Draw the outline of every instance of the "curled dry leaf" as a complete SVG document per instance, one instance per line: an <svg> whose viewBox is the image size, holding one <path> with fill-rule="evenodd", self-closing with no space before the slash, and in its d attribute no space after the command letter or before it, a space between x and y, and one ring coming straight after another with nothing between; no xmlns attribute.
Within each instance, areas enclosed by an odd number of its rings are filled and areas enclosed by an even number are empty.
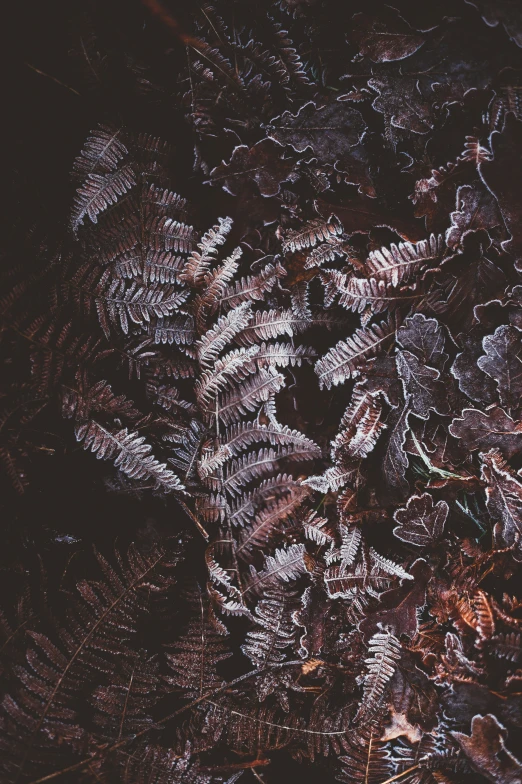
<svg viewBox="0 0 522 784"><path fill-rule="evenodd" d="M491 782L498 784L518 784L522 779L522 764L505 745L506 731L502 724L500 724L494 715L489 714L484 716L476 715L472 720L470 737L460 732L453 732L452 734L470 762L473 769Z"/></svg>

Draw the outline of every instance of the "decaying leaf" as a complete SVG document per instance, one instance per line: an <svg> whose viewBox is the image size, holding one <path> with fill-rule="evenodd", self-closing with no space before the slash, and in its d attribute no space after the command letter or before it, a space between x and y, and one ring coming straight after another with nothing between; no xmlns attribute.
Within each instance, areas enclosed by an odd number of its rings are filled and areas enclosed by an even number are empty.
<svg viewBox="0 0 522 784"><path fill-rule="evenodd" d="M522 561L522 484L497 450L493 450L481 454L482 464L482 475L486 483L486 497L488 509L495 523L494 532L495 539L501 547L514 547L514 557Z"/></svg>
<svg viewBox="0 0 522 784"><path fill-rule="evenodd" d="M494 715L489 714L484 716L477 715L472 720L470 737L460 732L452 732L453 736L472 765L473 769L490 781L496 784L516 784L522 780L522 764L507 748L505 744L506 730L498 721Z"/></svg>
<svg viewBox="0 0 522 784"><path fill-rule="evenodd" d="M340 160L342 166L344 156L350 155L349 150L361 141L366 128L363 118L359 111L335 101L319 108L313 101L306 104L295 115L287 112L271 121L269 135L279 143L292 146L296 152L302 153L308 150L323 163L334 165Z"/></svg>
<svg viewBox="0 0 522 784"><path fill-rule="evenodd" d="M408 501L405 508L395 510L394 519L399 525L393 529L396 537L410 544L422 547L428 546L435 543L441 538L449 509L446 501L440 501L434 504L432 496L428 492L420 496L412 496Z"/></svg>
<svg viewBox="0 0 522 784"><path fill-rule="evenodd" d="M283 157L283 150L274 142L268 139L259 142L250 148L243 144L234 149L230 161L214 168L210 174L210 183L219 185L232 195L240 195L245 184L254 182L262 196L268 197L277 195L280 190L281 184L291 173L294 165L291 159Z"/></svg>
<svg viewBox="0 0 522 784"><path fill-rule="evenodd" d="M359 55L368 57L374 62L383 62L401 60L415 53L424 43L426 39L422 33L413 29L403 17L393 8L387 7L378 19L366 13L359 13L353 16L350 37L359 48Z"/></svg>

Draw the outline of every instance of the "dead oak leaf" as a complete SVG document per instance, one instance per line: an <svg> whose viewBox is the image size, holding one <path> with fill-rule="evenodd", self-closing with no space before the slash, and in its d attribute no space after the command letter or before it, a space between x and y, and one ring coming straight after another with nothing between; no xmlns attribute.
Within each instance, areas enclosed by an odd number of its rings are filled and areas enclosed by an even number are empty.
<svg viewBox="0 0 522 784"><path fill-rule="evenodd" d="M310 148L321 163L333 165L344 157L351 148L359 144L366 130L366 125L359 111L338 102L333 102L319 108L311 101L302 106L296 115L287 111L272 120L268 129L270 137L281 144L290 145L295 151L301 153Z"/></svg>
<svg viewBox="0 0 522 784"><path fill-rule="evenodd" d="M453 419L449 429L450 434L459 439L465 444L466 448L472 451L479 449L484 451L489 449L498 448L507 460L522 450L522 423L513 420L502 408L496 406L484 412L477 409L467 408L463 410L460 417Z"/></svg>
<svg viewBox="0 0 522 784"><path fill-rule="evenodd" d="M505 225L511 236L509 240L502 243L503 248L515 257L515 265L520 272L522 268L522 237L520 217L522 206L522 162L520 154L522 143L522 121L518 120L513 113L508 113L505 118L504 125L501 132L495 131L491 134L490 143L494 158L481 162L478 168L481 177L486 186L495 197L498 203Z"/></svg>
<svg viewBox="0 0 522 784"><path fill-rule="evenodd" d="M518 562L522 561L522 484L508 465L498 450L494 449L480 455L482 462L482 478L486 483L486 506L495 524L493 532L496 546L501 547L514 547L513 556Z"/></svg>
<svg viewBox="0 0 522 784"><path fill-rule="evenodd" d="M484 338L483 343L485 354L478 359L477 364L479 368L493 379L496 383L500 400L503 405L510 410L519 408L522 395L522 335L518 329L507 325L499 326L494 334Z"/></svg>
<svg viewBox="0 0 522 784"><path fill-rule="evenodd" d="M407 543L420 547L424 547L434 543L441 538L449 509L448 504L442 500L434 504L431 494L425 493L419 496L412 496L408 501L405 508L397 509L394 514L394 519L398 524L393 531L394 535L399 539Z"/></svg>
<svg viewBox="0 0 522 784"><path fill-rule="evenodd" d="M213 185L221 185L224 190L234 196L240 195L245 185L254 182L262 196L269 197L277 195L280 191L281 183L288 179L294 169L294 161L289 158L283 157L283 147L271 139L264 139L249 148L246 144L235 148L229 163L223 162L210 172L210 178L208 182Z"/></svg>
<svg viewBox="0 0 522 784"><path fill-rule="evenodd" d="M405 19L393 8L384 5L378 16L370 15L363 12L355 14L353 18L349 38L358 48L360 57L368 57L374 62L385 62L401 60L413 54L421 48L426 41L426 37L419 31L413 29Z"/></svg>

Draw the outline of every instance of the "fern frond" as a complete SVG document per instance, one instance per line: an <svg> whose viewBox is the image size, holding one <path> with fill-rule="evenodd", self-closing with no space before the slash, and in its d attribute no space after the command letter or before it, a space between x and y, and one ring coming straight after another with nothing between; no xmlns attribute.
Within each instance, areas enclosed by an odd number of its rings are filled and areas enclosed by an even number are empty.
<svg viewBox="0 0 522 784"><path fill-rule="evenodd" d="M474 136L469 135L465 137L464 149L461 155L459 156L460 160L473 163L477 166L485 161L488 161L492 159L492 154L490 150L482 146L479 139Z"/></svg>
<svg viewBox="0 0 522 784"><path fill-rule="evenodd" d="M308 572L307 559L305 548L303 544L292 544L286 548L281 548L276 550L273 556L267 556L265 560L265 568L259 573L252 567L249 581L247 587L242 593L245 594L250 592L258 593L262 590L266 590L267 585L277 585L278 581L287 582L295 579Z"/></svg>
<svg viewBox="0 0 522 784"><path fill-rule="evenodd" d="M296 643L298 628L293 621L292 614L299 606L299 595L282 584L271 589L268 589L255 608L254 615L256 627L248 632L245 642L241 647L243 653L249 657L255 667L264 668L271 664L284 661L289 648Z"/></svg>
<svg viewBox="0 0 522 784"><path fill-rule="evenodd" d="M242 303L217 320L216 325L205 333L196 345L200 364L205 367L215 363L219 354L227 344L231 342L236 334L247 326L251 316L251 307L249 303Z"/></svg>
<svg viewBox="0 0 522 784"><path fill-rule="evenodd" d="M206 485L214 489L219 489L221 482L219 476L220 471L224 465L231 457L231 452L225 444L216 449L209 447L203 449L201 458L198 464L198 473L201 479L206 481Z"/></svg>
<svg viewBox="0 0 522 784"><path fill-rule="evenodd" d="M289 80L293 80L302 88L309 87L312 83L306 73L304 65L297 51L288 35L288 31L282 28L282 24L274 23L276 45L280 56L280 61L284 66L289 76Z"/></svg>
<svg viewBox="0 0 522 784"><path fill-rule="evenodd" d="M516 663L522 661L522 638L520 633L509 632L507 633L499 633L491 639L491 653L495 656Z"/></svg>
<svg viewBox="0 0 522 784"><path fill-rule="evenodd" d="M142 269L142 257L140 243L140 226L135 214L125 212L123 203L118 221L111 212L101 214L94 236L86 231L84 238L88 256L96 259L97 264L104 266L111 266L116 274L122 277L130 277L131 273L136 274Z"/></svg>
<svg viewBox="0 0 522 784"><path fill-rule="evenodd" d="M368 650L369 655L365 662L367 666L367 673L364 678L364 686L363 697L356 717L356 721L366 720L379 709L387 685L396 670L396 663L401 657L402 648L398 639L389 632L377 632L371 638Z"/></svg>
<svg viewBox="0 0 522 784"><path fill-rule="evenodd" d="M76 751L81 754L91 734L81 728L83 706L86 695L102 683L121 684L122 678L137 665L136 651L139 647L140 623L145 619L158 622L158 618L152 610L151 595L165 599L175 581L174 568L180 554L153 547L144 554L131 545L126 557L118 556L119 567L114 569L99 553L97 559L101 577L95 581L80 580L76 592L67 594L67 611L63 627L49 636L39 631L27 630L27 654L16 669L12 693L4 697L4 743L9 742L9 754L2 756L3 779L7 781L34 779L55 769L64 761L64 754ZM102 720L103 727L132 738L132 729L126 721L127 713L120 698L114 695L114 709L119 711L120 723ZM147 709L165 692L160 681L156 677L152 692L146 702ZM131 709L135 699L127 688L127 707ZM145 710L141 716L146 727L151 721ZM152 674L151 669L146 667L145 681Z"/></svg>
<svg viewBox="0 0 522 784"><path fill-rule="evenodd" d="M159 663L156 657L148 657L143 653L137 652L122 663L121 670L114 678L110 685L99 685L95 688L89 701L93 709L93 721L100 729L100 735L105 740L119 741L123 738L129 738L153 726L152 714L156 704L162 695L158 685L160 681Z"/></svg>
<svg viewBox="0 0 522 784"><path fill-rule="evenodd" d="M372 548L370 548L370 554L373 561L377 566L385 572L401 579L413 580L415 578L407 572L399 565L390 559L388 559L378 553Z"/></svg>
<svg viewBox="0 0 522 784"><path fill-rule="evenodd" d="M204 287L194 300L193 309L197 327L200 332L204 331L208 315L216 310L220 303L220 299L239 267L238 260L242 254L242 250L239 246L232 253L220 266L213 271L206 274L204 278Z"/></svg>
<svg viewBox="0 0 522 784"><path fill-rule="evenodd" d="M141 254L134 245L131 248L116 256L113 256L110 260L114 276L127 279L140 278L143 274L143 266Z"/></svg>
<svg viewBox="0 0 522 784"><path fill-rule="evenodd" d="M247 523L240 533L237 551L238 557L248 558L254 548L265 546L270 540L274 533L281 533L281 524L294 514L308 494L307 489L302 487L297 487L283 497L277 500L268 502L265 507L257 510L253 521Z"/></svg>
<svg viewBox="0 0 522 784"><path fill-rule="evenodd" d="M219 397L217 411L208 410L209 417L216 416L228 426L240 420L242 416L248 412L254 412L262 403L266 403L276 395L285 385L285 378L273 368L262 369Z"/></svg>
<svg viewBox="0 0 522 784"><path fill-rule="evenodd" d="M167 251L185 254L190 252L192 246L193 232L193 227L184 223L171 218L167 216L162 216L154 215L147 224L146 228L148 246L154 251Z"/></svg>
<svg viewBox="0 0 522 784"><path fill-rule="evenodd" d="M472 601L473 610L476 617L476 629L482 640L491 639L495 632L495 616L490 602L487 595L484 591L479 589L474 595Z"/></svg>
<svg viewBox="0 0 522 784"><path fill-rule="evenodd" d="M401 284L409 283L420 270L430 262L440 260L445 250L445 242L443 236L431 234L429 239L413 244L409 242L396 245L391 243L390 250L384 247L370 253L365 265L365 271L368 277L372 277L386 282L395 287Z"/></svg>
<svg viewBox="0 0 522 784"><path fill-rule="evenodd" d="M148 382L146 390L148 397L152 399L156 405L160 406L167 411L174 411L179 408L189 413L195 413L195 406L191 403L181 398L179 390L174 386L167 384L159 384L153 379Z"/></svg>
<svg viewBox="0 0 522 784"><path fill-rule="evenodd" d="M120 169L102 174L89 174L83 185L77 190L72 211L71 227L76 234L87 216L94 224L98 222L98 215L112 205L116 204L120 197L129 192L136 183L135 172L130 164L126 164Z"/></svg>
<svg viewBox="0 0 522 784"><path fill-rule="evenodd" d="M190 345L194 342L195 337L194 320L192 316L181 312L174 317L161 318L149 326L149 334L152 333L155 344L175 344L179 346Z"/></svg>
<svg viewBox="0 0 522 784"><path fill-rule="evenodd" d="M300 367L304 361L312 361L317 355L316 350L309 346L295 346L290 343L267 343L263 342L259 347L259 351L256 357L256 362L259 367Z"/></svg>
<svg viewBox="0 0 522 784"><path fill-rule="evenodd" d="M382 405L377 395L371 395L357 385L352 396L352 400L345 412L341 421L340 431L332 442L332 459L342 461L343 457L366 457L373 449L382 431L386 426L380 420L382 413Z"/></svg>
<svg viewBox="0 0 522 784"><path fill-rule="evenodd" d="M198 251L193 251L188 258L180 276L182 281L195 288L202 286L206 275L209 273L211 264L214 262L218 251L218 247L224 244L232 227L232 218L219 218L218 223L206 232L197 245Z"/></svg>
<svg viewBox="0 0 522 784"><path fill-rule="evenodd" d="M296 317L291 310L284 310L273 309L265 311L258 311L254 313L251 322L236 338L239 345L245 346L254 344L259 340L265 341L276 338L285 334L292 338L296 334L305 330L310 324L310 320Z"/></svg>
<svg viewBox="0 0 522 784"><path fill-rule="evenodd" d="M111 325L119 327L125 335L129 333L130 322L140 325L151 321L152 316L163 317L179 309L187 297L187 292L178 290L171 286L165 287L157 283L148 287L140 286L135 282L127 289L123 281L110 281L109 277L103 276L94 293L99 320L105 335L109 337Z"/></svg>
<svg viewBox="0 0 522 784"><path fill-rule="evenodd" d="M75 368L82 369L100 359L103 355L103 346L102 339L85 332L78 334L73 320L69 319L64 323L52 319L49 324L49 317L40 317L23 330L19 330L19 334L31 342L31 373L35 390L42 398L63 381L64 374L68 368Z"/></svg>
<svg viewBox="0 0 522 784"><path fill-rule="evenodd" d="M127 399L125 395L114 395L111 386L105 380L101 380L89 386L85 378L80 379L77 375L79 389L64 386L62 394L62 413L65 418L74 418L78 421L88 420L94 413L103 412L113 417L123 418L129 421L135 421L140 418L141 414L134 406L133 402Z"/></svg>
<svg viewBox="0 0 522 784"><path fill-rule="evenodd" d="M309 477L303 480L303 483L320 493L336 492L348 482L350 481L353 476L354 470L352 466L345 467L341 466L332 466L321 475Z"/></svg>
<svg viewBox="0 0 522 784"><path fill-rule="evenodd" d="M320 218L314 219L305 224L300 228L296 230L289 230L283 234L282 248L284 252L294 252L311 247L312 248L320 242L331 240L343 233L343 227L336 215L332 214L327 220Z"/></svg>
<svg viewBox="0 0 522 784"><path fill-rule="evenodd" d="M244 301L262 301L267 293L271 292L276 282L287 274L285 269L278 263L274 264L268 263L261 272L254 276L248 276L236 281L225 289L220 299L221 305L226 308L231 308L236 307Z"/></svg>
<svg viewBox="0 0 522 784"><path fill-rule="evenodd" d="M112 278L110 269L107 269L98 280L98 270L83 266L67 285L73 294L80 308L88 313L94 304L99 320L106 337L110 336L111 325L128 335L131 323L142 325L150 322L152 318L166 316L179 309L188 295L187 291L177 289L173 286L156 283L147 287L134 280L129 287L125 280Z"/></svg>
<svg viewBox="0 0 522 784"><path fill-rule="evenodd" d="M211 370L206 370L196 382L195 389L198 399L203 407L209 408L212 401L218 393L223 391L227 385L233 385L239 381L256 372L256 366L254 360L259 350L257 346L253 346L247 349L242 348L231 351L222 358L217 360Z"/></svg>
<svg viewBox="0 0 522 784"><path fill-rule="evenodd" d="M216 671L217 663L229 657L231 653L225 644L224 637L227 633L223 624L215 618L206 597L198 586L186 599L192 616L178 641L172 646L173 652L167 653L166 658L172 674L168 676L168 683L181 688L187 698L201 697L204 693L223 684L223 680L218 675Z"/></svg>
<svg viewBox="0 0 522 784"><path fill-rule="evenodd" d="M177 434L175 440L178 445L173 450L174 456L169 458L169 462L182 471L185 476L187 481L194 479L198 458L201 448L202 443L206 435L206 429L200 420L193 418L188 426L181 428L181 432Z"/></svg>
<svg viewBox="0 0 522 784"><path fill-rule="evenodd" d="M147 254L141 275L142 274L144 283L160 283L180 283L180 271L184 260L181 256L172 254L170 251L152 251Z"/></svg>
<svg viewBox="0 0 522 784"><path fill-rule="evenodd" d="M392 576L374 569L369 570L364 560L359 562L354 566L349 568L341 564L330 565L324 573L324 580L329 597L333 599L338 598L348 599L354 602L362 598L364 602L365 596L375 598L392 586Z"/></svg>
<svg viewBox="0 0 522 784"><path fill-rule="evenodd" d="M263 448L256 452L250 452L228 463L223 485L231 494L239 494L244 486L255 479L260 479L266 474L274 471L279 460L293 455L294 452L291 447L286 446L278 450L270 448Z"/></svg>
<svg viewBox="0 0 522 784"><path fill-rule="evenodd" d="M393 776L394 771L393 762L390 753L390 744L379 739L379 733L373 729L370 722L365 731L358 734L350 733L347 741L344 745L344 755L339 757L342 767L336 779L347 784L352 784L352 782L363 782L367 784L380 784ZM413 784L416 779L409 779L409 784ZM423 779L417 778L418 784Z"/></svg>
<svg viewBox="0 0 522 784"><path fill-rule="evenodd" d="M292 311L298 319L307 320L311 318L311 313L309 297L310 293L309 281L298 281L292 288L291 303L292 301Z"/></svg>
<svg viewBox="0 0 522 784"><path fill-rule="evenodd" d="M320 386L329 388L333 385L344 383L368 358L374 356L382 349L384 344L395 334L397 324L393 319L387 321L359 329L350 337L344 341L341 341L316 363L315 370L319 378Z"/></svg>
<svg viewBox="0 0 522 784"><path fill-rule="evenodd" d="M144 185L144 191L142 195L142 199L149 214L164 214L168 217L184 222L186 218L187 200L166 188L162 188L150 183L148 187Z"/></svg>
<svg viewBox="0 0 522 784"><path fill-rule="evenodd" d="M244 85L243 81L229 60L215 47L210 45L202 39L193 39L191 46L197 53L201 54L213 70L214 77L222 81L224 77L237 88L243 89Z"/></svg>
<svg viewBox="0 0 522 784"><path fill-rule="evenodd" d="M340 550L341 566L345 568L352 565L355 561L361 543L362 533L360 528L356 526L352 526L348 527L343 524L339 524L339 529L341 533L341 545Z"/></svg>
<svg viewBox="0 0 522 784"><path fill-rule="evenodd" d="M321 277L328 287L331 298L332 292L339 296L339 304L352 312L362 313L368 308L375 314L387 310L391 310L405 303L414 301L423 297L424 293L414 293L409 289L398 289L385 279L359 278L352 275L344 275L335 271L321 272Z"/></svg>
<svg viewBox="0 0 522 784"><path fill-rule="evenodd" d="M91 174L106 174L114 171L129 152L122 140L123 136L122 129L115 129L111 126L100 124L87 138L79 155L75 160L73 166L73 175L80 178L87 177Z"/></svg>
<svg viewBox="0 0 522 784"><path fill-rule="evenodd" d="M274 446L284 446L289 445L293 447L294 453L306 455L311 459L320 457L322 453L320 448L310 439L298 431L285 426L263 425L256 422L245 422L233 425L227 429L225 444L231 455L236 456L243 450L256 443L267 442Z"/></svg>
<svg viewBox="0 0 522 784"><path fill-rule="evenodd" d="M306 538L321 546L334 544L334 538L328 529L328 519L317 516L317 512L311 512L306 519L303 525L304 531Z"/></svg>
<svg viewBox="0 0 522 784"><path fill-rule="evenodd" d="M137 433L131 433L125 428L115 433L111 432L92 419L87 423L76 428L76 438L86 449L95 453L98 459L109 459L114 461L114 465L131 478L137 479L141 478L154 480L156 486L168 491L183 491L184 487L178 477L163 464L156 460L152 454L152 447L145 443L145 438Z"/></svg>
<svg viewBox="0 0 522 784"><path fill-rule="evenodd" d="M227 510L226 498L220 493L210 493L196 499L196 513L202 518L205 523L218 523L225 521Z"/></svg>
<svg viewBox="0 0 522 784"><path fill-rule="evenodd" d="M307 270L320 267L325 263L333 261L338 257L342 257L345 256L345 252L337 242L330 240L312 249L308 255L303 269Z"/></svg>
<svg viewBox="0 0 522 784"><path fill-rule="evenodd" d="M243 526L248 525L260 507L266 502L271 502L290 493L297 492L300 486L292 476L287 474L281 474L265 480L253 490L231 500L227 510L227 518L234 526Z"/></svg>

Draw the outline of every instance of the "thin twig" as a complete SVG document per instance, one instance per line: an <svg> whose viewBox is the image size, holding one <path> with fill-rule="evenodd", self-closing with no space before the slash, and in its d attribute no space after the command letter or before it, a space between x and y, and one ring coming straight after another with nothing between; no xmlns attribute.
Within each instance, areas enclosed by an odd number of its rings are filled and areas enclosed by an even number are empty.
<svg viewBox="0 0 522 784"><path fill-rule="evenodd" d="M232 715L238 716L263 725L291 731L292 732L314 735L325 736L333 736L346 735L347 730L329 731L309 730L311 729L290 726L257 718L247 714L242 713L233 709L228 709L228 712ZM218 705L210 700L206 700L212 705L219 707Z"/></svg>
<svg viewBox="0 0 522 784"><path fill-rule="evenodd" d="M232 763L215 767L202 767L201 770L206 772L210 772L214 774L226 771L253 769L257 767L264 767L270 765L270 759L264 758L260 759L256 759L249 762L245 761L238 763Z"/></svg>
<svg viewBox="0 0 522 784"><path fill-rule="evenodd" d="M178 497L177 500L184 510L194 523L203 537L207 542L209 539L209 535L208 533L193 513L189 508L182 500L182 499Z"/></svg>
<svg viewBox="0 0 522 784"><path fill-rule="evenodd" d="M66 84L55 77L41 70L26 61L24 64L29 68L38 74L50 79L59 85L63 87L76 95L81 96L81 93L71 86Z"/></svg>

